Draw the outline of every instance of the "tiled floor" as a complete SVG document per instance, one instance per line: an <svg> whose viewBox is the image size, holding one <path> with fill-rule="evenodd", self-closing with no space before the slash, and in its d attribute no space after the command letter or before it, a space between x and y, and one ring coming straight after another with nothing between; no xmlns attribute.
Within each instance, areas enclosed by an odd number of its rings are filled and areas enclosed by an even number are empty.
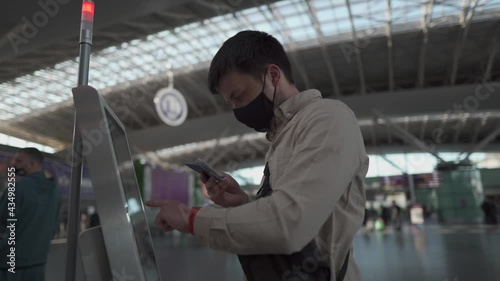
<svg viewBox="0 0 500 281"><path fill-rule="evenodd" d="M472 226L428 226L424 229L418 229L406 226L402 232L395 232L390 229L383 233L366 233L360 232L355 241L355 249L354 254L363 275L363 281L470 281L500 281L500 227ZM243 281L243 275L236 257L233 255L211 250L184 236L174 237L157 237L155 241L158 263L164 281L197 281L201 280L216 281ZM48 276L47 280L54 281L62 280L63 274L56 274L61 270L64 256L61 251L53 248L47 270L48 274L53 268L53 276Z"/></svg>
<svg viewBox="0 0 500 281"><path fill-rule="evenodd" d="M500 280L500 269L498 265L500 260L500 228L495 228L471 226L459 226L441 227L435 226L420 230L413 228L407 228L403 233L395 233L391 231L386 234L359 234L355 242L355 255L363 274L363 281L376 281L380 280L395 281L403 280L408 281L418 280L453 281L485 280L494 281Z"/></svg>

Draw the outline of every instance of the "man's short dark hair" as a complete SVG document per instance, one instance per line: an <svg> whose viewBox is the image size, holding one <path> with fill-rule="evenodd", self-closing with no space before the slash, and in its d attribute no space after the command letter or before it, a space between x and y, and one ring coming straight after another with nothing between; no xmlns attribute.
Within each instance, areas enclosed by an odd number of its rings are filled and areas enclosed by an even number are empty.
<svg viewBox="0 0 500 281"><path fill-rule="evenodd" d="M25 155L30 159L41 165L43 164L44 158L43 154L36 148L32 147L27 147L29 148L23 148L19 150L18 149L18 153L21 153Z"/></svg>
<svg viewBox="0 0 500 281"><path fill-rule="evenodd" d="M291 84L294 84L292 68L284 48L276 38L264 32L247 30L239 32L234 36L226 40L213 59L209 68L208 83L210 91L214 94L218 93L217 88L221 78L229 72L233 70L254 76L258 80L262 79L266 65L275 64L284 72L284 75Z"/></svg>

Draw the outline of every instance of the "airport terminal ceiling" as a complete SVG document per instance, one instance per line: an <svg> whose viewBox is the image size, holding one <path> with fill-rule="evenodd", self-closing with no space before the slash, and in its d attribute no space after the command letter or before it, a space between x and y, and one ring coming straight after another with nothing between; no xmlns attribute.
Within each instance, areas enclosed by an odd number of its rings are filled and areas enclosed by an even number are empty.
<svg viewBox="0 0 500 281"><path fill-rule="evenodd" d="M399 152L422 149L420 140L443 151L500 151L500 56L498 52L500 29L500 0L413 1L309 0L260 1L222 0L192 1L150 1L124 1L115 9L108 1L96 3L96 21L94 45L91 61L90 84L99 90L128 128L133 153L171 163L180 163L195 156L212 157L215 165L224 165L250 158L261 159L267 150L266 139L237 123L232 116L231 109L220 96L211 96L206 85L207 68L212 57L225 39L244 29L258 29L271 33L284 43L294 68L294 75L299 89L318 88L325 98L339 99L351 106L358 117L368 151ZM32 3L23 10L14 8L24 2L10 1L2 14L10 10L21 11L0 17L0 93L2 100L0 107L0 132L54 147L61 157L72 142L73 110L70 90L76 83L78 45L74 30L79 30L79 1L59 5L59 12L49 19L27 43L12 44L12 34L22 34L23 17L29 19L43 8ZM168 85L166 71L169 63L174 74L174 87L184 95L188 103L189 115L186 123L178 127L168 127L161 122L154 109L153 99L157 90ZM71 30L71 12L77 17Z"/></svg>

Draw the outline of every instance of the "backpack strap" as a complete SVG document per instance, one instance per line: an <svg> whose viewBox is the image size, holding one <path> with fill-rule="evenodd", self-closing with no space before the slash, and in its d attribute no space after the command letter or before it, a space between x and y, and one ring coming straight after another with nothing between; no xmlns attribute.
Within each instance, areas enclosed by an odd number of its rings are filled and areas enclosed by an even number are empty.
<svg viewBox="0 0 500 281"><path fill-rule="evenodd" d="M341 281L344 279L347 272L349 260L350 249L347 254L343 264L340 271L339 272L336 280Z"/></svg>

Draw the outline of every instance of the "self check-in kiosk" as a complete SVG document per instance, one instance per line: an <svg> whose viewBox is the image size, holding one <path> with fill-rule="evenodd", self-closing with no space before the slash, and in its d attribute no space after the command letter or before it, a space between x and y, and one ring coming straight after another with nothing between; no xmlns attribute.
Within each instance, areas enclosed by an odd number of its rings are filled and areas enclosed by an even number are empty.
<svg viewBox="0 0 500 281"><path fill-rule="evenodd" d="M84 0L82 8L82 20L80 42L80 62L78 86L72 90L75 109L75 117L73 141L72 175L69 208L66 265L66 281L75 281L78 248L80 254L85 281L131 280L138 281L157 281L161 280L154 252L152 239L140 194L125 128L109 106L94 88L87 86L94 10L94 2ZM80 220L79 216L81 175L84 160L88 166L90 178L95 192L97 211L102 225L79 233L78 227Z"/></svg>
<svg viewBox="0 0 500 281"><path fill-rule="evenodd" d="M129 280L152 281L160 280L152 244L152 240L136 178L133 162L130 152L125 128L117 117L96 90L88 85L73 89L76 114L78 115L78 127L82 133L82 154L85 158L96 197L96 205L100 218L102 235L95 233L99 230L90 230L81 234L79 241L79 248L82 259L84 273L88 281L95 281L96 267L101 268L92 261L100 251L96 252L92 243L102 244L105 248L110 271L106 272L105 268L99 274L106 276L111 273L113 280L120 280L118 276L129 276ZM101 236L103 241L97 241ZM100 260L107 260L101 256Z"/></svg>

